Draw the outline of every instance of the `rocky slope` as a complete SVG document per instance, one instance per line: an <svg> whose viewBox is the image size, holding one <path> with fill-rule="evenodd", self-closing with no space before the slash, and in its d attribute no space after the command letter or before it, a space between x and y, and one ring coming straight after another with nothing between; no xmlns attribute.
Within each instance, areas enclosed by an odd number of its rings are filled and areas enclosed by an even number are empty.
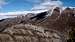
<svg viewBox="0 0 75 42"><path fill-rule="evenodd" d="M48 16L39 20L36 21L36 18L31 20L30 18L36 15L32 14L29 14L25 16L21 16L14 18L9 18L2 20L1 19L0 26L0 42L66 42L66 40L64 39L66 39L68 35L68 31L69 31L71 27L70 27L69 23L72 23L74 27L75 24L74 19L75 19L74 15L74 13L75 15L74 10L67 8L61 13L60 14L60 9L59 8L55 8L51 16Z"/></svg>

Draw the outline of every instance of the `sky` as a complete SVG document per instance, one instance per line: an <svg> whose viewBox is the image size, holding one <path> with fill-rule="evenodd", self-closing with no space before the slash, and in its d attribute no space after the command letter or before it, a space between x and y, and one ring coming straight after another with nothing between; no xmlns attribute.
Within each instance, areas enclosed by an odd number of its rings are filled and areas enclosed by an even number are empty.
<svg viewBox="0 0 75 42"><path fill-rule="evenodd" d="M75 7L75 0L60 0L62 1L64 6L70 6Z"/></svg>
<svg viewBox="0 0 75 42"><path fill-rule="evenodd" d="M41 0L0 0L0 13L5 12L20 11L27 11L32 10L30 9L34 7L34 5L38 5L38 4L42 3L43 0L39 1ZM62 2L63 6L70 6L75 7L75 0L58 0Z"/></svg>

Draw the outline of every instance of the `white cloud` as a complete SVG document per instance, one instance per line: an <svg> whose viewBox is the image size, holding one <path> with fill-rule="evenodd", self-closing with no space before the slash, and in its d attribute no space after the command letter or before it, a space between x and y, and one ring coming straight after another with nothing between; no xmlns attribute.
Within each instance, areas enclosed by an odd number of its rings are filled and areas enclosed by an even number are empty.
<svg viewBox="0 0 75 42"><path fill-rule="evenodd" d="M20 15L26 15L28 13L34 13L35 14L40 13L48 10L40 10L38 11L18 11L12 12L0 13L0 16L7 15L17 15L15 16Z"/></svg>
<svg viewBox="0 0 75 42"><path fill-rule="evenodd" d="M61 6L62 8L63 4L61 1L57 0L42 0L42 3L39 4L34 6L32 9L33 10L45 9L47 9L52 8L56 6L60 7Z"/></svg>
<svg viewBox="0 0 75 42"><path fill-rule="evenodd" d="M41 10L39 11L20 11L10 12L4 13L0 13L0 20L3 19L8 18L12 18L22 15L26 15L28 13L34 13L35 14L40 13L48 10Z"/></svg>
<svg viewBox="0 0 75 42"><path fill-rule="evenodd" d="M0 8L1 8L5 5L8 3L4 1L6 0L0 0Z"/></svg>

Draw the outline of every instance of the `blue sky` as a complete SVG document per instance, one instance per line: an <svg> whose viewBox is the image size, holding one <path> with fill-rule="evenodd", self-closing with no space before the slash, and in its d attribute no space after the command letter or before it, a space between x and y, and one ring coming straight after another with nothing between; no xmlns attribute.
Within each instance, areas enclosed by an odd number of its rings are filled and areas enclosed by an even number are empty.
<svg viewBox="0 0 75 42"><path fill-rule="evenodd" d="M75 0L61 0L65 6L70 6L75 7Z"/></svg>
<svg viewBox="0 0 75 42"><path fill-rule="evenodd" d="M0 5L1 6L3 7L0 8L0 12L8 12L15 11L19 11L30 10L33 6L35 4L40 3L40 1L30 0L3 0L4 2L5 4ZM75 0L59 0L64 3L62 4L65 6L71 6L75 7ZM6 3L7 3L7 4L6 5ZM2 0L1 0L1 1L2 1Z"/></svg>

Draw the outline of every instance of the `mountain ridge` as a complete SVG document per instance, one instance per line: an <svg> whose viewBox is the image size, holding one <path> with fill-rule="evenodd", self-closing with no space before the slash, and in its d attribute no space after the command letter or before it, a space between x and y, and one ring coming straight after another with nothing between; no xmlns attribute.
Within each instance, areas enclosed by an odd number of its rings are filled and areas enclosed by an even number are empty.
<svg viewBox="0 0 75 42"><path fill-rule="evenodd" d="M5 19L0 22L0 29L1 27L0 32L0 37L2 42L3 42L3 38L4 40L4 41L8 38L9 38L7 42L9 41L12 42L19 42L17 41L21 42L25 41L23 42L36 42L34 41L39 42L66 42L66 39L68 39L68 32L71 28L72 25L74 28L75 24L75 21L74 23L75 20L74 21L75 18L74 16L75 14L74 12L75 10L71 9L72 8L67 8L63 11L60 13L60 9L61 8L57 7L53 10L53 12L51 16L47 16L43 15L44 16L46 17L43 17L39 14L43 14L41 13L36 14L38 15L32 14L28 14L24 16L20 16L13 18L9 18ZM29 18L34 17L36 17L32 19ZM37 18L41 18L39 20ZM40 15L41 17L37 16ZM50 13L46 14L48 15ZM48 34L49 33L51 34Z"/></svg>

